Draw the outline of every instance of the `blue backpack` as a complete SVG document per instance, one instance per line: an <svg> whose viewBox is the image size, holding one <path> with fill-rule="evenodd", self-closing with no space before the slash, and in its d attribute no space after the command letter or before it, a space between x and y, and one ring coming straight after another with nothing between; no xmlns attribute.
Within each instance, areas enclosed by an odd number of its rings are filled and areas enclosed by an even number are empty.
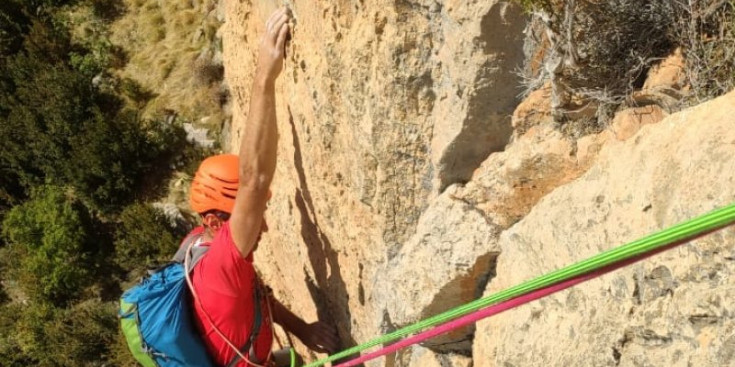
<svg viewBox="0 0 735 367"><path fill-rule="evenodd" d="M121 297L119 315L122 330L131 351L137 361L146 367L195 366L210 367L214 366L209 357L193 321L190 300L190 293L187 285L184 265L180 262L173 262L147 275L140 283L126 291ZM202 247L199 254L195 254L190 270L206 251L206 247ZM186 243L182 248L187 248L190 243ZM187 238L184 242L195 241Z"/></svg>
<svg viewBox="0 0 735 367"><path fill-rule="evenodd" d="M138 284L122 294L120 301L120 309L118 315L121 323L121 327L129 348L137 361L145 367L175 367L184 366L215 367L209 357L203 342L193 322L191 307L191 293L188 288L186 276L186 266L190 272L208 250L207 246L193 247L194 243L199 239L200 235L190 235L183 242L172 263L152 272ZM254 292L255 301L253 331L244 346L240 347L237 354L227 366L234 366L239 362L243 353L253 355L253 345L259 333L262 317L259 300L262 296L258 286ZM228 341L215 326L216 331L231 345Z"/></svg>

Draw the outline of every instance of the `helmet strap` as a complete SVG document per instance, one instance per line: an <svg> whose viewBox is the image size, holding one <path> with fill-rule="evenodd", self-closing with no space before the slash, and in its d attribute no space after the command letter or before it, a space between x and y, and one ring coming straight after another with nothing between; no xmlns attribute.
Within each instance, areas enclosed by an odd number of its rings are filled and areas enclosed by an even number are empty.
<svg viewBox="0 0 735 367"><path fill-rule="evenodd" d="M202 220L205 227L215 233L221 228L224 222L222 219L221 219L216 215L212 213L208 213L204 215Z"/></svg>

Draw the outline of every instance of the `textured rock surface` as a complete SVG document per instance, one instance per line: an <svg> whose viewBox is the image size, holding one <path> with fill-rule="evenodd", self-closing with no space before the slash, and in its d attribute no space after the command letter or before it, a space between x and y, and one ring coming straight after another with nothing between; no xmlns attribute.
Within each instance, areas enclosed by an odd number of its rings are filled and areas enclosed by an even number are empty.
<svg viewBox="0 0 735 367"><path fill-rule="evenodd" d="M663 91L671 89L676 90L681 90L687 88L685 65L686 61L680 48L677 48L674 53L665 59L659 64L655 66L649 71L647 79L643 87L644 91Z"/></svg>
<svg viewBox="0 0 735 367"><path fill-rule="evenodd" d="M431 204L419 221L417 232L401 249L397 256L386 262L376 281L376 300L384 303L381 314L375 315L377 320L382 320L387 327L386 332L397 326L404 326L468 302L481 295L495 267L495 259L498 253L497 240L501 228L489 221L483 213L455 196L456 188L452 187ZM456 331L427 341L424 346L440 351L470 352L474 327ZM401 286L392 286L398 281Z"/></svg>
<svg viewBox="0 0 735 367"><path fill-rule="evenodd" d="M409 359L405 365L427 367L473 367L472 359L468 357L455 354L437 354L432 352L431 350L420 347L414 347L408 350Z"/></svg>
<svg viewBox="0 0 735 367"><path fill-rule="evenodd" d="M710 123L700 115L705 107L656 123L667 114L656 106L622 113L611 129L575 140L557 131L550 118L549 90L539 90L519 107L520 82L515 72L523 62L523 17L518 7L497 1L422 0L362 1L292 0L295 23L284 72L277 86L279 130L279 164L267 217L270 229L256 255L257 267L282 301L308 320L319 318L335 321L345 348L573 261L732 200L733 119ZM373 362L369 366L428 366L637 365L676 365L671 358L708 366L729 356L733 340L732 275L732 246L715 254L715 244L725 237L700 241L706 250L687 247L630 270L616 282L605 278L474 327L464 329ZM231 90L233 111L232 145L240 139L247 112L257 44L263 22L276 6L276 1L227 0L225 4L226 23L223 29L225 74ZM733 96L719 103L722 117L733 116ZM679 296L699 303L676 307ZM558 349L568 343L579 344L578 348ZM699 255L699 266L686 262Z"/></svg>
<svg viewBox="0 0 735 367"><path fill-rule="evenodd" d="M515 110L512 117L512 125L514 129L514 135L518 136L526 132L535 124L542 122L552 122L551 109L551 87L548 83L539 89L530 93L529 96L522 101Z"/></svg>
<svg viewBox="0 0 735 367"><path fill-rule="evenodd" d="M626 140L636 134L640 128L644 125L660 122L664 117L668 115L663 109L655 105L649 105L647 106L627 109L620 112L616 115L611 124L611 129L617 140Z"/></svg>
<svg viewBox="0 0 735 367"><path fill-rule="evenodd" d="M404 268L403 246L423 247L422 237L433 237L431 246L447 248L461 237L456 233L432 233L432 229L417 229L421 215L445 187L470 179L473 172L491 152L501 150L511 135L510 116L517 103L519 81L516 72L523 62L523 17L519 7L496 1L421 1L356 2L348 1L291 1L295 24L284 71L277 87L280 142L278 170L268 215L271 230L258 254L261 272L281 297L307 318L328 317L335 320L346 343L366 340L391 327L381 318L385 311L390 319L395 279L380 277L388 265ZM232 1L226 3L227 20L223 31L226 77L232 92L234 124L232 142L238 141L246 115L257 42L264 20L276 6L275 1ZM473 273L475 257L493 251L479 248L488 236L484 234L462 240L475 247L474 252L456 252L455 262L434 261L444 278L431 287L441 288ZM493 227L476 215L446 197L441 205L456 208L460 216L454 224L447 222L443 229L450 231L453 225L475 230ZM405 322L432 310L430 299L409 312L395 311ZM465 289L465 298L476 295L475 285ZM461 223L462 214L471 218L473 223Z"/></svg>
<svg viewBox="0 0 735 367"><path fill-rule="evenodd" d="M533 365L578 366L732 366L735 349L735 314L732 306L735 295L735 230L730 228L611 274L480 323L474 346L475 366L529 366ZM638 134L625 142L609 143L601 153L596 164L580 179L556 190L542 199L524 219L501 235L497 274L488 288L488 293L497 291L695 216L735 201L735 121L732 116L735 92L725 97L669 117L659 124L644 126Z"/></svg>

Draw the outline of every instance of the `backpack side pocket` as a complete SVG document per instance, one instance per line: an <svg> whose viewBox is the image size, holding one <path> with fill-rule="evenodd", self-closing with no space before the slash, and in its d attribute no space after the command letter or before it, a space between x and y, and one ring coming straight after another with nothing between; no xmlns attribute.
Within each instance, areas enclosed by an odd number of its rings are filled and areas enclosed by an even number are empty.
<svg viewBox="0 0 735 367"><path fill-rule="evenodd" d="M143 339L140 329L140 323L137 304L128 303L121 299L120 302L120 310L118 315L121 324L121 328L130 349L133 354L135 359L145 367L159 367L148 351L148 347Z"/></svg>

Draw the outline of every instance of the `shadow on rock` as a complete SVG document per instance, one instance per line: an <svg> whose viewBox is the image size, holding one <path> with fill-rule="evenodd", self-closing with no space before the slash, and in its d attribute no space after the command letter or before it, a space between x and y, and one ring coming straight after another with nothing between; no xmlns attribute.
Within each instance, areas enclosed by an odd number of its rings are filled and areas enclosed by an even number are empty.
<svg viewBox="0 0 735 367"><path fill-rule="evenodd" d="M294 200L301 216L301 235L307 246L310 263L316 279L311 278L306 269L305 274L306 282L313 301L317 309L319 320L330 322L336 326L341 340L341 346L342 350L355 346L356 342L351 334L351 315L348 302L349 296L345 283L341 275L338 255L328 238L321 229L316 218L316 214L306 178L304 169L300 143L292 114L289 108L289 121L292 130L294 149L294 161L299 179L299 185Z"/></svg>

